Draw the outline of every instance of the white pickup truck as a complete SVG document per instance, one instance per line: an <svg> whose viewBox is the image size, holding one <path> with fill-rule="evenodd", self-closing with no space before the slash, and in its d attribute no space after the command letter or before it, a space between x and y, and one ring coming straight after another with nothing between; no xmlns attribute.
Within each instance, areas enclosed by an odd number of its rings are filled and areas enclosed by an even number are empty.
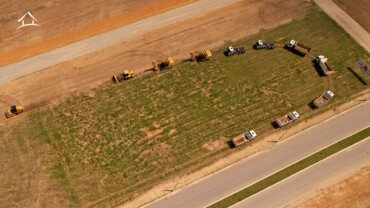
<svg viewBox="0 0 370 208"><path fill-rule="evenodd" d="M254 140L257 136L256 132L254 130L250 130L252 131L249 131L242 135L236 137L232 139L232 142L235 147L241 146L242 145L248 142L249 141L250 141Z"/></svg>
<svg viewBox="0 0 370 208"><path fill-rule="evenodd" d="M291 112L283 116L276 119L276 124L280 127L282 127L292 122L293 122L299 118L301 116L297 113L299 112L294 111L292 112Z"/></svg>
<svg viewBox="0 0 370 208"><path fill-rule="evenodd" d="M334 96L334 93L330 91L328 91L326 92L317 98L313 101L313 105L317 108L319 108L324 105L328 103Z"/></svg>

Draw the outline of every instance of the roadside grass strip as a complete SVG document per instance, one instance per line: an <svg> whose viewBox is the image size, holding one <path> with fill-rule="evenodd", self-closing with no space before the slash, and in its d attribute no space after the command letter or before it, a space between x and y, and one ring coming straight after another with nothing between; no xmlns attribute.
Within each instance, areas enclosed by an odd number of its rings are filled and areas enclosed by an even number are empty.
<svg viewBox="0 0 370 208"><path fill-rule="evenodd" d="M338 152L356 143L361 141L366 138L370 135L370 127L365 129L332 145L304 159L260 181L254 184L211 205L209 208L220 208L229 207L257 193L281 181L314 164Z"/></svg>

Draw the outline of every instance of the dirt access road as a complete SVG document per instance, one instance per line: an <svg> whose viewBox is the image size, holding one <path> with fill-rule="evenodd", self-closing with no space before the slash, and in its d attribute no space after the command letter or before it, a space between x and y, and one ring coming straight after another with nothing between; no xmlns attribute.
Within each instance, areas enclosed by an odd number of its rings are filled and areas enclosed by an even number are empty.
<svg viewBox="0 0 370 208"><path fill-rule="evenodd" d="M355 40L363 47L369 52L370 52L370 36L369 32L365 29L349 15L344 11L336 4L331 0L314 0L316 4L334 20L339 25L347 32L351 35L354 40Z"/></svg>
<svg viewBox="0 0 370 208"><path fill-rule="evenodd" d="M0 85L0 96L7 97L10 104L14 100L26 106L27 110L50 103L58 102L74 93L88 90L110 82L111 76L122 71L123 68L129 68L138 73L148 69L151 65L151 61L168 56L172 56L176 59L188 58L189 51L200 49L211 49L223 46L225 42L234 41L258 32L262 29L272 28L295 19L304 17L307 11L307 7L305 1L287 0L281 0L276 2L252 0L242 0L241 2L196 18L177 23L105 49L91 53L70 61L56 65L22 78Z"/></svg>
<svg viewBox="0 0 370 208"><path fill-rule="evenodd" d="M107 1L103 0L86 1L82 0L50 0L46 1L42 0L35 0L31 1L23 0L14 0L10 1L3 1L0 5L0 66L4 66L71 43L108 31L175 8L198 0L142 0L138 1L126 0L111 0ZM41 27L26 27L18 30L16 29L20 24L16 21L29 10L37 20Z"/></svg>
<svg viewBox="0 0 370 208"><path fill-rule="evenodd" d="M225 7L240 1L241 0L220 0L216 1L212 0L202 0L197 2L151 17L145 19L102 34L97 35L59 48L33 57L10 65L6 66L0 68L0 83L4 83L35 72L82 56L123 42L139 36L176 23L216 10L220 8Z"/></svg>

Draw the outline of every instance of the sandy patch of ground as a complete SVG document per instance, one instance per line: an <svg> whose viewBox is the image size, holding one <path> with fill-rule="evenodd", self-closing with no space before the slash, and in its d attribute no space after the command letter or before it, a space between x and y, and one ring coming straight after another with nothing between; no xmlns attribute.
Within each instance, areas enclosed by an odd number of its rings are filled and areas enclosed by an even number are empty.
<svg viewBox="0 0 370 208"><path fill-rule="evenodd" d="M3 2L0 5L0 45L1 49L0 56L0 66L4 66L62 46L95 35L132 23L141 19L149 17L175 8L198 0L143 0L139 1L123 0L111 0L107 1L101 0L90 1L58 0L51 0L47 1L41 0L32 1L18 0ZM30 27L17 30L19 24L17 21L26 11L30 11L37 20L41 27Z"/></svg>
<svg viewBox="0 0 370 208"><path fill-rule="evenodd" d="M338 5L345 11L369 32L370 32L370 1L368 0L334 0L334 2Z"/></svg>
<svg viewBox="0 0 370 208"><path fill-rule="evenodd" d="M359 171L339 182L323 190L315 196L300 204L298 207L303 208L309 208L314 207L321 208L331 207L335 208L344 207L361 207L366 208L370 206L370 166Z"/></svg>

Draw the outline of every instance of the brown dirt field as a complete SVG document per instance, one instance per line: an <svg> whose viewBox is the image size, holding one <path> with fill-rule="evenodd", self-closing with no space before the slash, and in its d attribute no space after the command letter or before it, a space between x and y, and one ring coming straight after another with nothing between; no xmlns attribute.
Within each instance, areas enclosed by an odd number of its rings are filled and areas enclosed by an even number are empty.
<svg viewBox="0 0 370 208"><path fill-rule="evenodd" d="M4 66L62 46L85 38L105 32L166 11L179 7L198 0L143 0L139 1L123 0L109 0L111 1L97 0L93 1L53 0L46 2L41 0L33 1L17 0L19 1L10 1L0 4L0 43L1 52L0 53L0 66ZM34 27L15 29L20 25L17 21L26 11L30 11L36 18L41 27Z"/></svg>
<svg viewBox="0 0 370 208"><path fill-rule="evenodd" d="M345 11L369 32L370 32L370 1L368 0L334 0L334 2L338 5Z"/></svg>
<svg viewBox="0 0 370 208"><path fill-rule="evenodd" d="M197 49L212 49L223 46L225 42L234 41L258 32L262 29L272 28L297 18L305 17L306 7L304 1L288 0L281 0L275 3L267 1L245 0L237 4L206 15L202 17L189 20L142 36L127 42L98 51L65 63L57 65L25 77L0 85L0 95L7 95L23 104L28 111L40 106L58 102L74 94L94 88L100 85L109 84L111 76L121 71L123 67L127 67L138 73L150 68L152 60L168 56L172 56L177 59L187 58L189 51Z"/></svg>
<svg viewBox="0 0 370 208"><path fill-rule="evenodd" d="M320 193L304 202L298 207L303 208L309 208L314 207L321 208L330 207L334 208L347 207L367 208L370 207L370 166L359 171L347 178L321 191Z"/></svg>

